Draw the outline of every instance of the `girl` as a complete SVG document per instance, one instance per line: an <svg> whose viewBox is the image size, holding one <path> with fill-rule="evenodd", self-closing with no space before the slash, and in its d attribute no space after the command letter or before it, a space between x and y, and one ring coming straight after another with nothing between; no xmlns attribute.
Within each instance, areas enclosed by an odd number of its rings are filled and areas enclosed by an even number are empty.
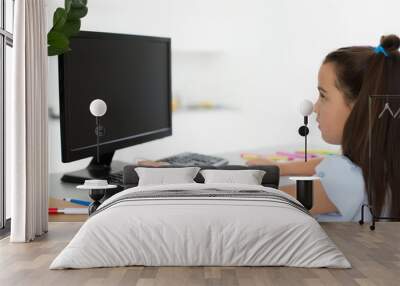
<svg viewBox="0 0 400 286"><path fill-rule="evenodd" d="M310 210L321 221L356 221L360 219L361 207L362 203L370 203L376 216L400 217L400 112L396 114L400 107L400 55L399 50L400 40L396 35L382 36L379 47L361 46L345 47L332 52L325 57L318 73L318 85L319 97L314 107L322 137L327 143L341 145L343 155L332 155L303 162L276 163L270 160L260 159L247 161L247 165L279 165L281 176L294 175L318 175L321 179L314 182L314 207ZM385 100L374 100L369 107L371 95L392 95ZM295 186L294 185L280 188L295 197ZM391 112L383 113L385 102L389 102ZM369 137L369 108L371 112L371 141ZM369 143L371 143L371 156L369 156ZM372 217L367 212L366 221Z"/></svg>

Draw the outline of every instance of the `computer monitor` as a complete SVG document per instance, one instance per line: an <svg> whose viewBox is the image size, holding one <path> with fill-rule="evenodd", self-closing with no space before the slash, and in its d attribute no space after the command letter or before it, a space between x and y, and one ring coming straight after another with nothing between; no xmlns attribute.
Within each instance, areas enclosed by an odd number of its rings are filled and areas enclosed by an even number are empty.
<svg viewBox="0 0 400 286"><path fill-rule="evenodd" d="M94 157L86 169L64 174L62 181L78 183L83 183L85 179L98 178L106 178L111 174L122 170L123 164L111 161L115 150L161 138L172 135L171 104L171 42L169 38L97 32L82 31L78 35L71 38L70 45L71 51L59 56L60 125L61 133L62 162L69 162L88 157ZM90 113L89 106L94 99L102 99L107 105L107 112L99 119L106 133L100 137L100 159L97 163L96 126L96 118Z"/></svg>

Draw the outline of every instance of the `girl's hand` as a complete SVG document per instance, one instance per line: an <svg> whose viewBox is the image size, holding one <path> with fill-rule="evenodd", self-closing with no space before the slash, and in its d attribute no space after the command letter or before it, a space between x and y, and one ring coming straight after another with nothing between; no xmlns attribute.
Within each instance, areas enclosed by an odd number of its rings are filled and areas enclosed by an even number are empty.
<svg viewBox="0 0 400 286"><path fill-rule="evenodd" d="M252 159L247 161L246 164L250 166L261 165L276 165L278 164L274 161L269 159L261 158L259 159Z"/></svg>

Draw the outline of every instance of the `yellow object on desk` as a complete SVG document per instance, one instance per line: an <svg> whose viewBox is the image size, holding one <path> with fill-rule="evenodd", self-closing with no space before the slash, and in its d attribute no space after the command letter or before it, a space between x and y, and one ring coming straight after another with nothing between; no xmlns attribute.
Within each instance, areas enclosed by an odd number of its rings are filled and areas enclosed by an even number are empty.
<svg viewBox="0 0 400 286"><path fill-rule="evenodd" d="M251 153L242 153L241 156L244 160L262 159L267 159L280 162L284 161L288 161L288 157L287 156L275 155L262 155Z"/></svg>
<svg viewBox="0 0 400 286"><path fill-rule="evenodd" d="M322 155L327 155L340 154L340 152L338 151L327 150L321 149L309 149L311 150L307 150L308 155L309 154ZM304 150L299 150L295 151L304 154Z"/></svg>

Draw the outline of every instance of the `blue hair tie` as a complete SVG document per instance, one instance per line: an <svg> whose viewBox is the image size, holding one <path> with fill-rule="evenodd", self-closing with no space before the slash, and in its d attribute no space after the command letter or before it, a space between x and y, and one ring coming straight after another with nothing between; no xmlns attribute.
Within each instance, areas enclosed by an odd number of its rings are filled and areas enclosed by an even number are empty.
<svg viewBox="0 0 400 286"><path fill-rule="evenodd" d="M389 56L387 52L386 53L385 49L380 45L374 48L374 52L378 54L381 53L383 53L385 57L388 57Z"/></svg>

